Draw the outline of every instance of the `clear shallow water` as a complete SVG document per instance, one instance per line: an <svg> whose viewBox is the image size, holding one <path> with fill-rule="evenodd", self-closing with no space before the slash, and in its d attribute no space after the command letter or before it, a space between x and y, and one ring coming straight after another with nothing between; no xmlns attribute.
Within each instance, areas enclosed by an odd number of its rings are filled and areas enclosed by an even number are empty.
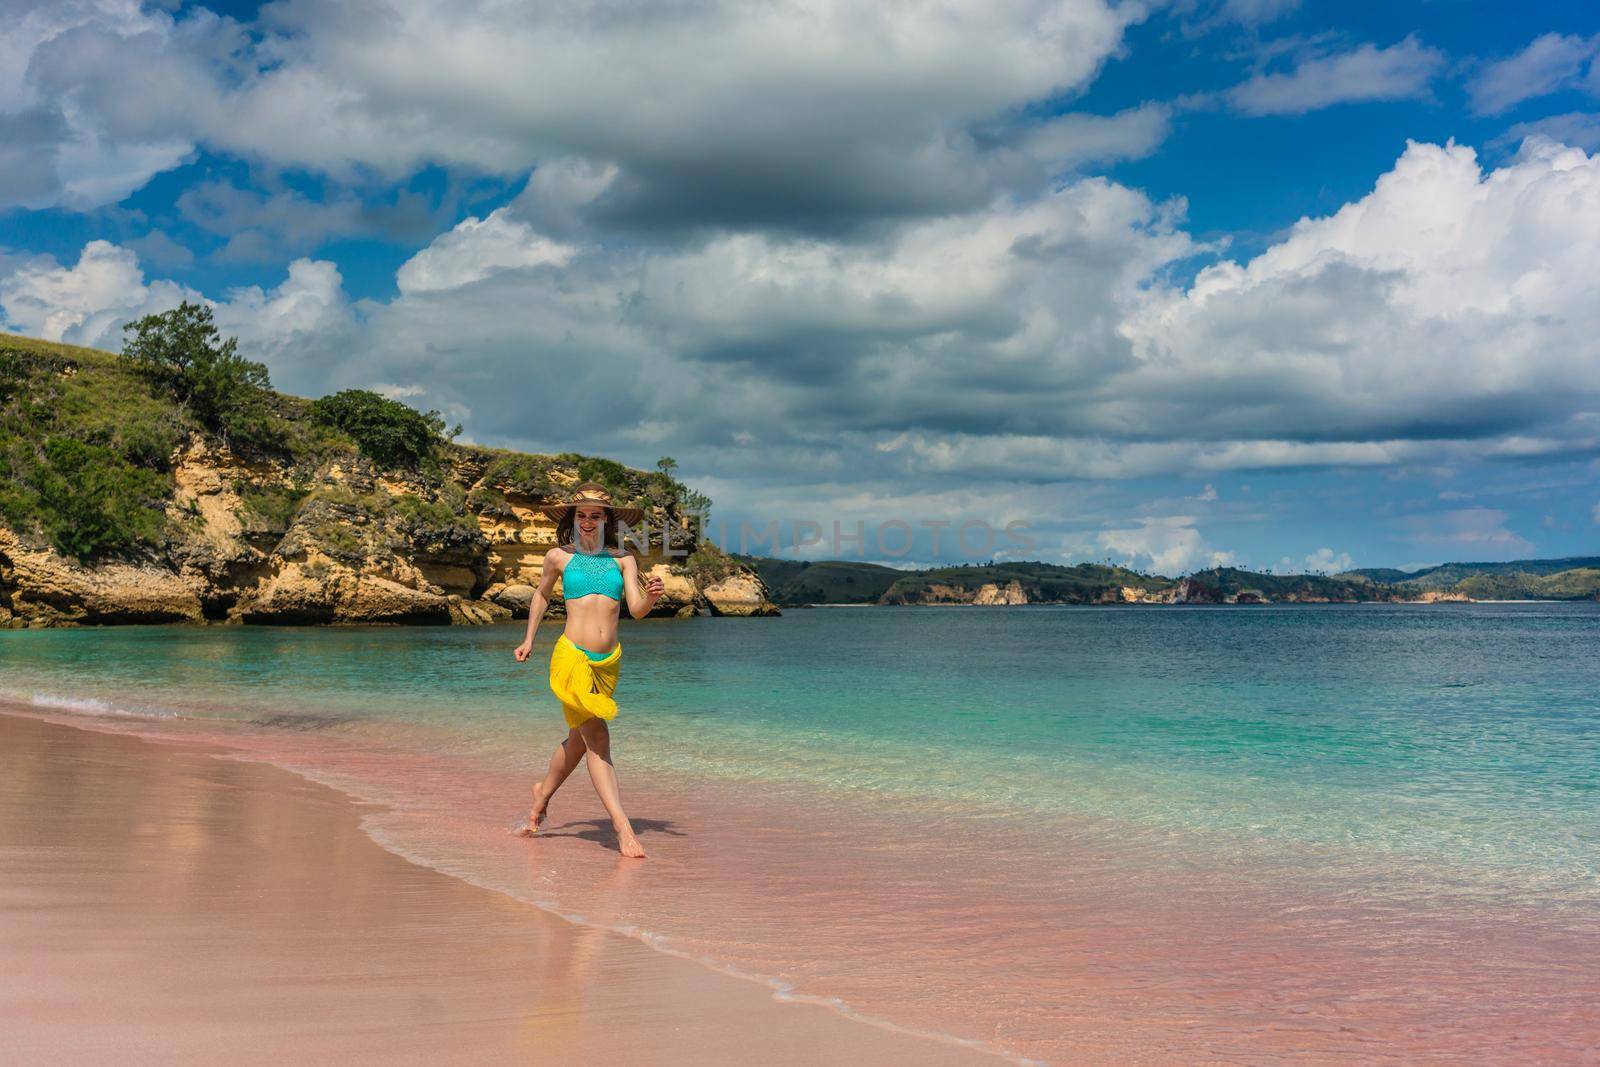
<svg viewBox="0 0 1600 1067"><path fill-rule="evenodd" d="M1426 1036L1418 1050L1492 1047L1530 1017L1556 1035L1540 1055L1557 1058L1596 1035L1576 996L1600 985L1575 948L1600 925L1600 605L1586 604L1104 609L1054 608L808 610L773 620L708 619L626 625L616 749L631 813L656 816L651 874L613 885L601 826L546 840L535 866L508 861L500 828L564 729L544 680L552 623L528 665L509 655L522 629L135 629L0 633L0 696L155 729L210 729L270 757L397 805L378 833L414 858L681 950L892 1021L1043 1059L1126 1055L1116 1034L1162 1032L1138 1047L1248 1057L1312 1019L1305 1046L1357 1053ZM1471 1001L1473 982L1495 983L1494 1009ZM1436 986L1439 1004L1400 991L1421 981Z"/></svg>

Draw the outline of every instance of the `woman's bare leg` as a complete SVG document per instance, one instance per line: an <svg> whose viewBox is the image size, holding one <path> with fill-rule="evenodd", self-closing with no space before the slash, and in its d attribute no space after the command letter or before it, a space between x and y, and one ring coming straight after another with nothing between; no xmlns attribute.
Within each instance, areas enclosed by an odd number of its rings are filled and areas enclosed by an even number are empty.
<svg viewBox="0 0 1600 1067"><path fill-rule="evenodd" d="M546 819L548 801L580 763L586 750L586 743L577 728L571 728L567 737L552 755L545 779L533 785L534 802L529 821L530 828L537 831Z"/></svg>
<svg viewBox="0 0 1600 1067"><path fill-rule="evenodd" d="M603 805L613 821L619 840L619 849L624 857L642 858L645 854L634 833L631 823L622 808L616 775L611 759L608 726L604 720L590 717L580 725L579 730L588 751L587 762L590 778Z"/></svg>

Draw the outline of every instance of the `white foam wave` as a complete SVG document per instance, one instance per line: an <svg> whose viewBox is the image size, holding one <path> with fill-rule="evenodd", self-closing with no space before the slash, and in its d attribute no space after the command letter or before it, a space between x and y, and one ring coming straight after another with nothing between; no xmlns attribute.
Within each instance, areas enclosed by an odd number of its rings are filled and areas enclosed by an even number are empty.
<svg viewBox="0 0 1600 1067"><path fill-rule="evenodd" d="M136 709L120 707L103 699L36 692L29 699L29 703L36 707L86 716L146 719L164 719L177 718L176 713L159 709L141 708Z"/></svg>

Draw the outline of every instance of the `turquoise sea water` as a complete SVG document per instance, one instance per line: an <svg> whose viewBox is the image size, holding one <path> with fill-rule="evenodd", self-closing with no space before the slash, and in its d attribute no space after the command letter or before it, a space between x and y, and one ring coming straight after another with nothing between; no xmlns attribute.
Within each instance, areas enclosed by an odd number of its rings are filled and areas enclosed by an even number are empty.
<svg viewBox="0 0 1600 1067"><path fill-rule="evenodd" d="M800 609L774 620L710 619L625 625L618 745L631 765L760 785L765 794L822 790L919 799L936 809L1056 816L1110 816L1155 827L1229 831L1259 839L1375 849L1473 870L1520 889L1600 898L1600 604L1581 603L1223 608ZM522 628L135 628L0 633L0 695L88 712L180 713L361 737L411 731L433 750L511 758L548 747L563 731L544 683L545 658L559 624L546 622L533 660L518 666L509 654Z"/></svg>

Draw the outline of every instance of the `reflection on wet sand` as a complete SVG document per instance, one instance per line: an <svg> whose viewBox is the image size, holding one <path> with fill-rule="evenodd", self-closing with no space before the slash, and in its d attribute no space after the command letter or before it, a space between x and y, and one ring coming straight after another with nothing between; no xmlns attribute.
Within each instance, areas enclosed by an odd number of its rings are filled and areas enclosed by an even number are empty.
<svg viewBox="0 0 1600 1067"><path fill-rule="evenodd" d="M658 953L602 929L579 927L522 903L411 863L376 845L360 828L360 809L341 794L273 767L213 757L198 747L160 744L0 714L0 974L0 1049L6 1062L281 1062L288 1057L386 1063L490 1062L743 1063L758 1042L765 1063L992 1064L994 1058L858 1024L816 1007L776 1003L763 988ZM593 883L595 901L645 891L646 867L620 862ZM585 839L610 832L579 820L566 828Z"/></svg>

